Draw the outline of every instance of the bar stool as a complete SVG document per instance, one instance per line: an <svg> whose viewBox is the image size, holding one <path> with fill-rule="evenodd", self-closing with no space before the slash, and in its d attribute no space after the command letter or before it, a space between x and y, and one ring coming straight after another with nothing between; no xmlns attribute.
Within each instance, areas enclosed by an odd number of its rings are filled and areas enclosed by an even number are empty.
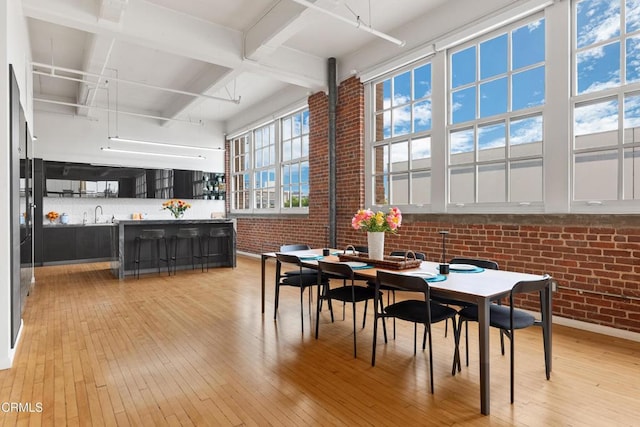
<svg viewBox="0 0 640 427"><path fill-rule="evenodd" d="M205 250L203 254L207 268L207 272L209 269L209 257L231 256L231 260L232 267L235 267L235 263L233 257L233 230L228 227L220 228L222 227L217 227L210 229L208 234L203 237L206 243L204 246ZM213 238L214 244L214 252L211 252L211 242ZM226 239L226 246L220 243L219 239Z"/></svg>
<svg viewBox="0 0 640 427"><path fill-rule="evenodd" d="M140 235L137 236L134 241L135 261L134 259L136 276L139 280L139 275L141 258L140 255L143 242L147 241L151 242L156 241L156 261L158 268L158 273L161 273L160 262L166 262L168 275L170 275L170 260L168 243L165 237L165 231L162 229L147 229L141 231ZM161 258L161 240L164 244L165 248L165 258Z"/></svg>
<svg viewBox="0 0 640 427"><path fill-rule="evenodd" d="M195 269L195 260L200 258L202 271L204 272L204 266L202 262L203 257L202 248L202 243L200 239L200 233L198 228L180 228L172 238L173 240L173 255L171 258L173 262L173 267L174 275L176 274L176 270L178 254L178 244L179 240L187 240L189 244L190 254L192 265L192 269ZM197 241L198 245L198 255L195 254L194 245Z"/></svg>

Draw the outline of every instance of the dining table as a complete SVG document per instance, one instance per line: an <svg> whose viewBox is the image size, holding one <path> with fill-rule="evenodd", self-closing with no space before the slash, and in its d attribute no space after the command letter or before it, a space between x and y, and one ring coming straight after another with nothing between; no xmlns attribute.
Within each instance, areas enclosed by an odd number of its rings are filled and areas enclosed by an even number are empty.
<svg viewBox="0 0 640 427"><path fill-rule="evenodd" d="M544 275L502 270L480 269L464 271L452 269L444 280L429 283L432 295L472 303L478 305L479 353L480 405L481 414L490 415L490 304L494 301L507 297L515 284L521 281L541 280ZM417 268L394 270L386 268L378 268L373 265L369 268L354 269L355 276L360 279L375 280L378 270L429 277L438 273L439 263L423 260ZM547 365L551 372L552 350L552 280L543 291L542 304L542 321L548 332L545 337ZM330 248L330 256L322 256L322 249L305 250L286 252L298 256L305 267L317 269L319 259L331 262L340 262L339 255L344 251ZM265 309L265 287L266 261L276 258L276 252L269 252L261 254L261 270L262 314Z"/></svg>

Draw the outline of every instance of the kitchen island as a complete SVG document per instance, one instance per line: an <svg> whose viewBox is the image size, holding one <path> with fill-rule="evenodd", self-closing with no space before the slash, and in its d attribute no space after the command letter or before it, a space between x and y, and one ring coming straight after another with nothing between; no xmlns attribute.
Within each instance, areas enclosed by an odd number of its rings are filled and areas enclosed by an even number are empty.
<svg viewBox="0 0 640 427"><path fill-rule="evenodd" d="M203 250L209 254L207 267L236 267L236 240L235 221L227 219L178 219L176 220L117 220L113 228L111 272L122 281L126 275L135 275L135 239L145 230L164 230L165 235L169 246L170 256L174 256L174 238L180 229L191 228L197 228ZM156 245L142 245L140 259L140 273L157 272L156 251ZM188 246L191 242L179 242L177 247L178 253L175 257L175 268L179 270L193 267ZM195 243L195 254L200 256L198 245ZM160 256L164 258L164 246L162 246ZM161 263L162 271L166 272L165 264Z"/></svg>

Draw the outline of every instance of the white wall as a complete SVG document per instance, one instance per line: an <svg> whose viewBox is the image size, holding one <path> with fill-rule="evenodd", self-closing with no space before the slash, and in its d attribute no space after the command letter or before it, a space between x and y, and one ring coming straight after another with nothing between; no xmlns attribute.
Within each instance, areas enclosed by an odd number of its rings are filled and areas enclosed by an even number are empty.
<svg viewBox="0 0 640 427"><path fill-rule="evenodd" d="M22 105L28 122L33 123L31 103L32 96L30 62L31 62L27 26L22 12L20 0L8 0L0 2L0 133L0 205L9 206L10 188L9 163L10 152L9 147L9 82L8 65L13 64L20 89ZM0 221L0 259L4 260L0 264L0 369L10 368L13 358L14 352L11 348L11 329L10 296L11 266L9 262L10 256L10 241L11 223L9 218L4 221Z"/></svg>
<svg viewBox="0 0 640 427"><path fill-rule="evenodd" d="M92 223L96 221L95 214L98 214L98 222L109 222L113 216L117 219L132 219L132 213L139 213L146 214L146 219L172 219L170 212L162 209L163 199L124 199L86 198L47 197L43 198L43 212L45 216L47 212L55 211L61 214L66 212L69 216L69 223L82 224L86 211L87 222ZM220 200L188 200L192 207L184 213L184 219L204 219L225 217L225 202ZM41 221L46 224L50 222L44 217ZM102 215L99 209L95 210L99 204L102 208Z"/></svg>
<svg viewBox="0 0 640 427"><path fill-rule="evenodd" d="M115 114L101 111L96 113L95 119L61 113L41 111L39 105L35 115L35 125L34 134L38 138L34 145L34 157L49 160L154 168L168 168L220 172L224 171L224 151L220 150L192 149L165 147L110 141L109 136L147 140L156 142L208 148L224 148L224 136L220 122L207 122L203 125L175 122L168 126L161 126L158 120L140 118L128 115L119 115L116 126ZM118 153L101 151L101 147L110 147L148 153L152 152L176 155L204 156L205 160L155 156L147 154Z"/></svg>

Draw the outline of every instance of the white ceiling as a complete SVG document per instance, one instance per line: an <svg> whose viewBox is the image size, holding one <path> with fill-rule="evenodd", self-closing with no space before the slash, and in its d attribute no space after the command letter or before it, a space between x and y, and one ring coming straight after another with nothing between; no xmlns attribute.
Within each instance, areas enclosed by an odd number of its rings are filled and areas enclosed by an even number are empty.
<svg viewBox="0 0 640 427"><path fill-rule="evenodd" d="M333 17L288 0L23 0L24 12L28 19L33 62L56 67L55 74L88 80L89 84L34 74L34 98L95 107L81 108L35 102L35 110L65 109L79 115L91 115L101 108L178 119L227 121L281 96L302 100L308 93L326 89L326 59L333 56L339 61L381 39ZM446 0L315 0L315 4L356 22L356 16L376 30L392 35L401 31L403 25L443 4ZM197 97L129 84L127 81L210 96ZM34 70L50 74L52 68L34 65ZM387 48L402 53L401 48L383 40ZM80 70L90 74L80 75L64 69ZM99 80L95 75L107 76Z"/></svg>

